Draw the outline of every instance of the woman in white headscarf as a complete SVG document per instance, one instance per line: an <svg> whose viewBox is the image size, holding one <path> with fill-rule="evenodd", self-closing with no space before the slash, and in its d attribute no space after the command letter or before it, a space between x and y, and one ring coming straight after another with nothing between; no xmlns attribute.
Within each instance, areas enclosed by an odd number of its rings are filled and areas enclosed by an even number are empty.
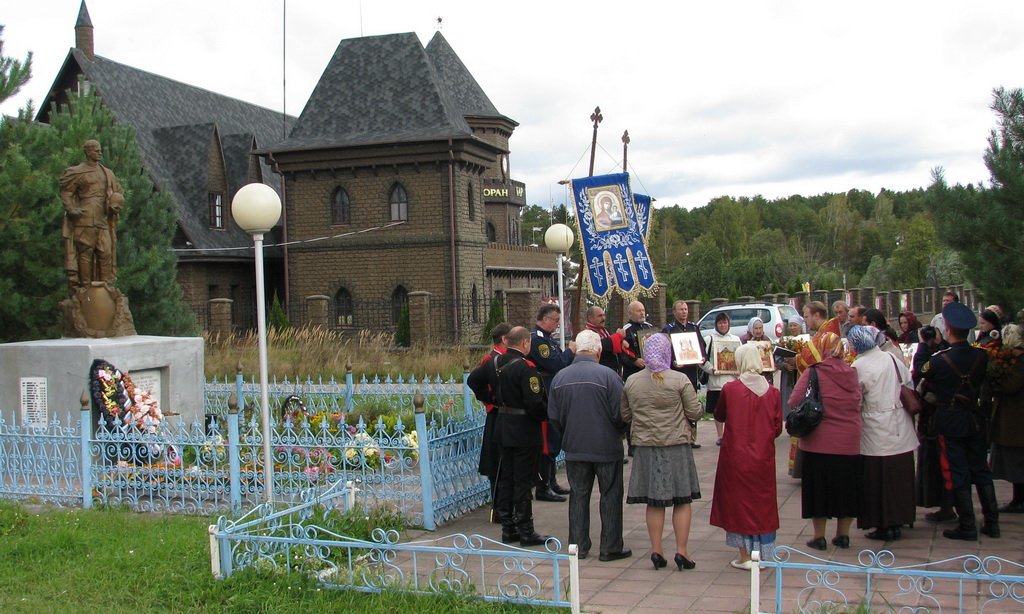
<svg viewBox="0 0 1024 614"><path fill-rule="evenodd" d="M662 545L666 508L672 507L672 522L675 539L674 561L679 570L693 569L696 565L688 553L688 540L692 515L691 501L701 498L699 483L691 448L696 433L694 423L704 413L693 386L685 374L670 369L674 352L667 334L655 334L646 339L643 349L645 368L627 379L622 394L621 412L623 421L631 422L634 456L626 502L630 504L646 503L646 520L651 546L651 560L655 571L667 565Z"/></svg>
<svg viewBox="0 0 1024 614"><path fill-rule="evenodd" d="M783 419L779 391L768 384L760 372L762 365L759 352L755 346L745 345L738 348L735 357L740 374L737 380L725 384L715 411L715 419L726 423L716 474L710 523L726 530L726 544L737 548L739 556L729 564L738 569L751 570L750 552L757 549L766 554L774 545L779 522L776 481L775 440L782 432Z"/></svg>
<svg viewBox="0 0 1024 614"><path fill-rule="evenodd" d="M860 449L863 469L861 512L858 517L858 527L862 529L875 528L864 537L877 540L890 541L900 539L902 525L913 523L916 517L914 452L919 444L913 420L901 405L899 389L901 385L912 387L911 376L904 362L878 347L878 330L872 326L857 326L850 330L848 339L858 356L852 366L856 370L862 394L861 408L862 424Z"/></svg>

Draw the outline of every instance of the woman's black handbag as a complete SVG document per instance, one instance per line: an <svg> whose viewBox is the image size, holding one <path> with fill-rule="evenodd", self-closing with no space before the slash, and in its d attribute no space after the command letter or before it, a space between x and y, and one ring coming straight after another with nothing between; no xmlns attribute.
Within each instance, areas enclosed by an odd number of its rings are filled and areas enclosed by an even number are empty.
<svg viewBox="0 0 1024 614"><path fill-rule="evenodd" d="M811 433L821 422L824 411L824 406L821 400L816 370L812 365L805 397L797 407L790 412L786 418L785 425L786 430L791 436L802 437Z"/></svg>

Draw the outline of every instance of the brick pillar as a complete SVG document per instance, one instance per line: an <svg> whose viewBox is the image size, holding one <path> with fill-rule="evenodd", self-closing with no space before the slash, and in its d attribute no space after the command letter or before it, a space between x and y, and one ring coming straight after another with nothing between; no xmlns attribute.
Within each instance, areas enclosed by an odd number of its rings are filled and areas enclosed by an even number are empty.
<svg viewBox="0 0 1024 614"><path fill-rule="evenodd" d="M865 305L869 308L877 308L884 314L888 313L889 309L890 292L886 291L876 292L873 304Z"/></svg>
<svg viewBox="0 0 1024 614"><path fill-rule="evenodd" d="M730 299L726 298L719 297L711 299L710 304L708 311L722 305L728 304L729 300Z"/></svg>
<svg viewBox="0 0 1024 614"><path fill-rule="evenodd" d="M410 346L415 347L428 347L431 342L431 316L430 301L431 293L424 291L415 291L408 293L408 304L410 324Z"/></svg>
<svg viewBox="0 0 1024 614"><path fill-rule="evenodd" d="M845 289L840 288L838 289L834 289L829 292L829 299L827 303L826 303L829 309L830 314L832 313L831 306L834 302L839 301L846 301L846 293Z"/></svg>
<svg viewBox="0 0 1024 614"><path fill-rule="evenodd" d="M790 304L790 295L786 293L776 293L773 298L772 302L780 304Z"/></svg>
<svg viewBox="0 0 1024 614"><path fill-rule="evenodd" d="M767 293L769 294L764 294L761 298L762 302L771 304L775 302L775 294L773 293Z"/></svg>
<svg viewBox="0 0 1024 614"><path fill-rule="evenodd" d="M657 294L650 300L648 314L648 321L653 324L657 328L661 328L671 319L667 314L666 298L668 290L667 284L659 283L656 286Z"/></svg>
<svg viewBox="0 0 1024 614"><path fill-rule="evenodd" d="M577 333L585 329L585 319L586 313L589 308L585 297L576 286L571 286L566 290L565 301L568 306L575 311L572 315L572 323L571 330ZM579 304L577 304L577 298L579 298Z"/></svg>
<svg viewBox="0 0 1024 614"><path fill-rule="evenodd" d="M914 288L912 292L910 310L917 314L922 313L925 308L925 288Z"/></svg>
<svg viewBox="0 0 1024 614"><path fill-rule="evenodd" d="M539 288L517 288L506 290L507 310L507 321L513 326L524 326L532 330L537 313L541 303L542 294Z"/></svg>
<svg viewBox="0 0 1024 614"><path fill-rule="evenodd" d="M794 295L796 302L795 308L803 315L803 309L806 304L811 301L810 294L806 292L799 292Z"/></svg>
<svg viewBox="0 0 1024 614"><path fill-rule="evenodd" d="M233 299L223 298L217 298L208 300L209 314L209 328L210 332L222 335L229 335L233 332L232 311Z"/></svg>
<svg viewBox="0 0 1024 614"><path fill-rule="evenodd" d="M860 302L861 302L861 288L853 288L848 291L849 297L849 305L847 306L852 307Z"/></svg>
<svg viewBox="0 0 1024 614"><path fill-rule="evenodd" d="M703 314L702 303L698 300L686 300L689 309L688 314L689 319L694 322L697 322Z"/></svg>
<svg viewBox="0 0 1024 614"><path fill-rule="evenodd" d="M874 307L876 294L874 287L866 287L860 289L858 303L868 308Z"/></svg>
<svg viewBox="0 0 1024 614"><path fill-rule="evenodd" d="M614 292L609 295L608 304L606 308L606 326L609 330L613 331L625 325L628 321L627 304L621 295Z"/></svg>
<svg viewBox="0 0 1024 614"><path fill-rule="evenodd" d="M811 293L811 300L821 302L825 304L828 311L830 311L829 294L828 290L816 290Z"/></svg>
<svg viewBox="0 0 1024 614"><path fill-rule="evenodd" d="M330 297L323 295L312 295L305 298L306 304L306 321L304 325L311 328L319 327L324 328L330 327L329 314Z"/></svg>

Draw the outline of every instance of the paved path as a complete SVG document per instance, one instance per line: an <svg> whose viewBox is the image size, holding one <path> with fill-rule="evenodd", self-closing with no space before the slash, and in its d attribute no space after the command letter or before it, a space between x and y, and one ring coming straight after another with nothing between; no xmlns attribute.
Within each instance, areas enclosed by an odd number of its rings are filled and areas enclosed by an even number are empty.
<svg viewBox="0 0 1024 614"><path fill-rule="evenodd" d="M697 431L702 448L694 450L703 498L695 503L689 546L690 556L698 563L695 570L678 572L671 560L672 551L664 553L670 559L668 568L655 571L651 565L643 505L626 505L624 516L624 543L633 550L633 558L611 562L600 562L597 557L600 529L596 487L591 504L593 545L590 558L580 561L581 595L584 611L605 613L718 612L748 611L750 574L734 569L728 563L736 556L736 549L726 546L724 531L708 524L719 448L715 444L714 423L702 420ZM904 528L902 540L884 545L896 555L897 565L940 560L961 554L994 555L1016 561L1024 561L1024 515L1002 515L1002 539L983 537L980 543L947 540L940 533L952 524L936 525L923 520L925 509L918 509L918 521L912 529ZM779 511L781 520L777 543L810 551L804 544L812 535L810 521L800 518L800 482L787 476L789 438L784 434L777 440L776 455ZM568 535L567 503L534 502L537 531L557 536L565 545ZM500 526L487 523L487 510L478 510L440 528L438 534L477 533L499 539ZM821 557L853 563L861 549L879 550L884 544L863 538L864 532L854 528L851 532L851 549L843 551L831 546ZM1010 488L1006 482L997 482L997 494L1001 504L1009 500ZM764 572L762 584L766 596L774 595L772 574ZM666 519L665 549L673 549L670 514ZM785 611L796 611L796 603L784 603ZM761 610L768 610L772 604L762 598ZM828 537L834 533L834 520L828 524ZM628 488L630 465L626 464L625 482ZM560 472L559 481L566 485L565 472ZM857 595L848 594L848 598L856 602Z"/></svg>

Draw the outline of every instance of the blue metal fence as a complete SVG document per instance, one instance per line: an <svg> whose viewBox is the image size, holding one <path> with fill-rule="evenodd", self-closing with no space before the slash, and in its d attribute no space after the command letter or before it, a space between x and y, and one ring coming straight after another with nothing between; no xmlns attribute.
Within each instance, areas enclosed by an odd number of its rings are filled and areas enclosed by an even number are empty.
<svg viewBox="0 0 1024 614"><path fill-rule="evenodd" d="M490 496L485 481L476 471L485 415L465 385L465 374L462 382L433 378L362 381L354 385L350 374L343 385L333 382L274 383L271 388L272 406L279 407L288 396L298 395L306 405L303 415L271 416L275 500L294 501L302 492L353 481L359 502L368 507L384 505L397 510L414 523L431 529L485 503ZM19 426L0 415L0 498L43 500L63 505L118 505L137 510L210 514L260 502L264 494L262 432L256 405L258 387L237 377L231 385L216 380L207 385L207 406L216 419L189 425L167 417L159 425L142 429L121 425L93 424L89 407L43 429ZM363 403L394 408L371 424L343 420ZM241 400L236 411L230 408L228 400L232 395Z"/></svg>
<svg viewBox="0 0 1024 614"><path fill-rule="evenodd" d="M890 551L861 550L856 564L832 561L785 546L778 546L762 560L759 552L752 553L752 559L762 561L751 573L751 612L760 612L761 591L760 574L765 570L774 570L774 598L770 612L834 612L862 608L867 612L1024 612L1024 564L994 556L963 555L936 561L926 560L916 563L897 565L895 555Z"/></svg>

